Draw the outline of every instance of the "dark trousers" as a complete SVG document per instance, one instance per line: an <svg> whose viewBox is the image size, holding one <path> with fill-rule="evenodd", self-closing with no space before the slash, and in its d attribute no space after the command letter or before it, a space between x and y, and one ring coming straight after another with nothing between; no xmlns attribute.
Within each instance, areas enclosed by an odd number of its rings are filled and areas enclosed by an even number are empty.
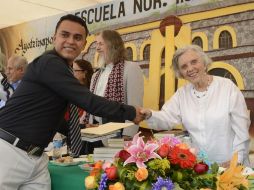
<svg viewBox="0 0 254 190"><path fill-rule="evenodd" d="M82 148L80 152L81 155L93 154L94 148L102 147L104 146L102 142L102 141L91 142L83 141L82 144ZM95 119L93 122L93 124L97 124L98 123Z"/></svg>
<svg viewBox="0 0 254 190"><path fill-rule="evenodd" d="M104 146L102 142L102 141L91 142L83 141L82 144L82 148L80 154L84 155L85 153L85 155L89 154L93 154L94 148L102 147Z"/></svg>

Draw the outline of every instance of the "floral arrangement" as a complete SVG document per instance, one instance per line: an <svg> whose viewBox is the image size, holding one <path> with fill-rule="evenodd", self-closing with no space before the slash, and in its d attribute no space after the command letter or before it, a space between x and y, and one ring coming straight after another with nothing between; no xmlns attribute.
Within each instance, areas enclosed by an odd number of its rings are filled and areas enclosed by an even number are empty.
<svg viewBox="0 0 254 190"><path fill-rule="evenodd" d="M235 154L231 162L228 170L221 174L218 174L218 167L217 163L211 164L204 152L198 152L194 149L183 143L178 138L167 136L160 140L152 139L145 143L142 136L141 138L138 133L128 145L115 156L113 163L100 161L96 162L88 177L85 178L85 183L86 189L113 190L183 190L195 190L199 189L208 190L210 189L215 190L243 190L248 189L248 180L241 173L243 166L237 164L237 154Z"/></svg>

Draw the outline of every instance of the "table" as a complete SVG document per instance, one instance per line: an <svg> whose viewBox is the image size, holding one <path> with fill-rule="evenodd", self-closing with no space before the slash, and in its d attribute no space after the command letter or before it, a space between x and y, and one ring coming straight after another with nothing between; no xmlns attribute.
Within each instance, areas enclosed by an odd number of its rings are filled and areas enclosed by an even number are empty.
<svg viewBox="0 0 254 190"><path fill-rule="evenodd" d="M52 190L85 190L84 181L85 177L89 175L89 173L84 171L85 170L80 169L78 165L72 166L57 166L50 163L49 162L48 167L51 178L51 186Z"/></svg>
<svg viewBox="0 0 254 190"><path fill-rule="evenodd" d="M80 169L78 165L72 166L57 166L50 163L49 162L48 167L51 178L51 186L52 190L85 190L84 181L85 177L89 175L89 173L85 171ZM250 184L250 189L254 189L254 175L252 175L248 177Z"/></svg>

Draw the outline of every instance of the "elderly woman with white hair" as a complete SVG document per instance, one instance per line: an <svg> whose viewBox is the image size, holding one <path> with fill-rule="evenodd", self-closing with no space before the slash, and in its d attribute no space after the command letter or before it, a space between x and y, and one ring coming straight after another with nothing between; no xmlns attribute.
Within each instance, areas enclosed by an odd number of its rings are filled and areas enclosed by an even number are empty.
<svg viewBox="0 0 254 190"><path fill-rule="evenodd" d="M156 130L171 130L175 125L182 124L189 133L192 140L193 146L206 152L210 161L218 163L223 166L227 166L234 152L238 152L238 161L248 166L249 162L248 156L249 150L249 137L248 130L250 122L245 100L242 94L236 85L231 80L216 76L209 75L207 71L209 64L212 62L199 46L189 45L176 51L173 57L173 68L178 78L182 78L188 81L189 83L178 89L174 95L165 103L160 111L153 111L149 109L143 109L141 112L146 116L149 127Z"/></svg>

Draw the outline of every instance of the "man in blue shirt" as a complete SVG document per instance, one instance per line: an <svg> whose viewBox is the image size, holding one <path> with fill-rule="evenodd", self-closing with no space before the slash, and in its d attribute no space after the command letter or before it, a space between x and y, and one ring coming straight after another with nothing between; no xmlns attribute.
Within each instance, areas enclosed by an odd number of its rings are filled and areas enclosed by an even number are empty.
<svg viewBox="0 0 254 190"><path fill-rule="evenodd" d="M25 57L17 55L12 55L8 60L7 66L6 69L6 74L9 82L13 88L15 90L18 86L21 81L22 77L23 77L27 67L28 63ZM1 100L0 103L0 108L4 106L6 102L7 101Z"/></svg>

